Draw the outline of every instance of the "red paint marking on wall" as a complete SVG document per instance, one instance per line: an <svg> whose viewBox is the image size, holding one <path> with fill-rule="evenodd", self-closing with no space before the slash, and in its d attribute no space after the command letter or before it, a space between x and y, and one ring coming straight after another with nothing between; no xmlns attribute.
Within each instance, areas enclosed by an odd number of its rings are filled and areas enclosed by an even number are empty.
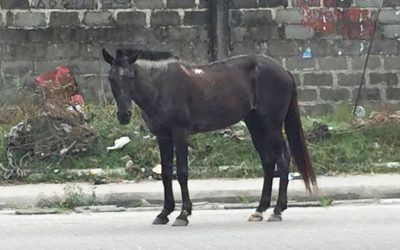
<svg viewBox="0 0 400 250"><path fill-rule="evenodd" d="M301 9L303 17L301 24L303 25L311 28L318 32L325 32L332 33L334 30L334 20L332 11L331 11L327 9L311 9L307 7L305 7Z"/></svg>
<svg viewBox="0 0 400 250"><path fill-rule="evenodd" d="M307 7L304 7L300 9L303 18L300 24L313 29L317 32L332 33L336 32L337 33L348 39L365 38L371 38L374 33L374 26L371 17L371 13L369 10L356 8L340 9L331 9L323 8L311 9Z"/></svg>
<svg viewBox="0 0 400 250"><path fill-rule="evenodd" d="M338 27L340 31L343 36L350 39L363 38L371 38L374 33L374 24L371 18L371 13L369 10L356 8L351 8L347 9L335 9L334 14L338 21Z"/></svg>

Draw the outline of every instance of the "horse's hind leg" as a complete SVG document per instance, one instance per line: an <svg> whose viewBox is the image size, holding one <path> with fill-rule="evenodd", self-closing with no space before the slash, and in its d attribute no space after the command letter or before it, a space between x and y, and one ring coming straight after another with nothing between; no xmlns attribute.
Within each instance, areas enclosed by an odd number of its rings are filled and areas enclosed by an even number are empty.
<svg viewBox="0 0 400 250"><path fill-rule="evenodd" d="M154 219L153 224L161 225L169 223L168 215L173 212L175 207L175 203L173 195L172 185L173 173L173 145L172 138L158 138L158 142L160 151L161 162L162 168L162 180L164 188L164 207L161 213Z"/></svg>
<svg viewBox="0 0 400 250"><path fill-rule="evenodd" d="M279 191L277 203L275 207L274 212L269 218L268 221L281 221L282 219L282 213L287 207L287 189L289 181L288 177L289 171L290 157L290 153L288 149L288 147L285 142L284 153L282 156L278 158L277 163L280 178Z"/></svg>
<svg viewBox="0 0 400 250"><path fill-rule="evenodd" d="M253 143L259 153L264 172L264 181L262 193L260 202L257 208L255 213L250 216L249 221L259 221L263 219L262 213L270 206L271 198L273 175L275 165L277 162L280 166L283 156L283 150L284 143L280 126L276 126L274 127L269 124L261 124L255 113L245 120L250 132L252 137Z"/></svg>

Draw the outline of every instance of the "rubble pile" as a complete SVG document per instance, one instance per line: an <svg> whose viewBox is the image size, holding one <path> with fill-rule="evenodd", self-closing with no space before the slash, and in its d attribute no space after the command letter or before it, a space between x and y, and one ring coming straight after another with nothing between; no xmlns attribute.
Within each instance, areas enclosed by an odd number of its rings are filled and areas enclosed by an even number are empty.
<svg viewBox="0 0 400 250"><path fill-rule="evenodd" d="M12 170L4 171L3 176L12 177L14 173L19 178L22 170L28 168L31 161L49 159L59 165L66 154L93 153L98 151L98 132L88 122L82 109L84 103L82 97L79 93L77 83L66 66L59 66L55 70L39 76L35 79L38 90L39 99L37 107L37 111L30 115L23 121L11 129L6 144L9 163Z"/></svg>

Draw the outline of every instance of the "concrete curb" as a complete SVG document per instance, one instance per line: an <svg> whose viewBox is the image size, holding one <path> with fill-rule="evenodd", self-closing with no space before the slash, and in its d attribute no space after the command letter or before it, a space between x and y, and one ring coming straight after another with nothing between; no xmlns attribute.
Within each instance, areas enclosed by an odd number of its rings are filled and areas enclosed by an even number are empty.
<svg viewBox="0 0 400 250"><path fill-rule="evenodd" d="M360 200L370 199L375 200L400 198L400 174L385 174L383 175L370 175L327 177L318 177L319 188L317 193L311 196L307 193L301 180L293 180L289 185L288 194L289 204L299 204L309 202L319 203L319 199L332 199L333 203L344 200ZM125 207L137 207L145 205L160 206L163 201L163 189L161 181L151 182L110 184L97 186L86 183L76 183L82 190L82 195L89 199L95 195L95 205L115 205ZM258 203L263 179L248 179L198 180L189 180L189 186L190 194L193 202L202 202L222 204ZM38 184L34 185L1 186L0 191L0 208L25 208L34 207L40 199L50 202L62 199L65 195L64 188L70 184ZM180 202L180 191L178 183L174 180L174 193L176 201ZM279 182L275 181L273 191L273 202L276 198Z"/></svg>

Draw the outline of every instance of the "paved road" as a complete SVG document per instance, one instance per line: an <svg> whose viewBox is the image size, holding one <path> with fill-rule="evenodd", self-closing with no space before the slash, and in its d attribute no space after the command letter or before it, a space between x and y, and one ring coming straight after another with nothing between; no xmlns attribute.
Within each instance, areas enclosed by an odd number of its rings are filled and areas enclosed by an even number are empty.
<svg viewBox="0 0 400 250"><path fill-rule="evenodd" d="M280 223L256 222L250 223L245 220L252 211L248 210L239 210L195 211L191 218L189 226L185 228L179 228L168 226L154 226L150 224L156 212L134 212L112 213L78 214L24 216L8 215L0 215L0 249L18 250L55 249L116 249L120 250L129 249L248 249L361 249L400 249L400 205L366 205L362 206L342 206L327 208L290 208L284 215L284 221Z"/></svg>

